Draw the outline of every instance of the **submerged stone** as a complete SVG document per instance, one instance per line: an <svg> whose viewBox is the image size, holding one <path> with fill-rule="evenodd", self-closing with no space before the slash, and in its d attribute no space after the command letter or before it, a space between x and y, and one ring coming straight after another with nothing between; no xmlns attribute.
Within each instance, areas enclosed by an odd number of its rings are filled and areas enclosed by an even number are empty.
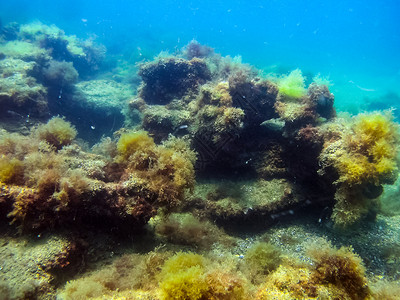
<svg viewBox="0 0 400 300"><path fill-rule="evenodd" d="M139 73L143 80L143 85L140 92L141 97L149 104L159 104L164 105L176 98L180 98L186 94L189 91L197 88L199 84L204 84L206 81L211 79L211 74L206 64L203 60L196 58L190 60L186 60L181 58L169 57L171 58L164 58L145 64L140 68Z"/></svg>

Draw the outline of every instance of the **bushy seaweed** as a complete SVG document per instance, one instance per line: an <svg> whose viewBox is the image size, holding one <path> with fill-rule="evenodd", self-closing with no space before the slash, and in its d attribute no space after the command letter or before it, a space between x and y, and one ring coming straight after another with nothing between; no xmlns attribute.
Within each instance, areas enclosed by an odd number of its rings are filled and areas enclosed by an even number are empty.
<svg viewBox="0 0 400 300"><path fill-rule="evenodd" d="M59 150L65 145L69 145L76 136L77 132L74 127L72 127L70 123L59 117L55 117L49 120L47 124L41 125L36 129L36 133L40 139L45 141Z"/></svg>
<svg viewBox="0 0 400 300"><path fill-rule="evenodd" d="M11 158L11 159L5 156L4 157L0 157L0 182L5 183L16 183L21 182L21 175L23 175L23 163L19 160L16 158Z"/></svg>
<svg viewBox="0 0 400 300"><path fill-rule="evenodd" d="M78 73L75 69L72 62L61 61L51 60L46 68L43 69L43 74L46 81L56 87L66 87L71 85L75 83L78 79Z"/></svg>
<svg viewBox="0 0 400 300"><path fill-rule="evenodd" d="M382 192L382 184L393 184L397 177L398 163L398 144L399 138L398 125L393 122L392 116L390 112L384 114L375 113L356 116L350 124L346 123L334 130L337 136L327 142L321 154L320 159L324 168L334 167L338 175L336 182L338 187L335 196L336 202L333 214L333 218L338 225L348 225L353 223L368 212L373 203L370 199L377 198ZM327 136L336 135L328 127Z"/></svg>
<svg viewBox="0 0 400 300"><path fill-rule="evenodd" d="M279 91L283 96L291 98L300 98L306 94L305 81L305 79L302 74L301 70L297 69L292 71L286 76L284 76L278 79L277 82L278 87Z"/></svg>
<svg viewBox="0 0 400 300"><path fill-rule="evenodd" d="M125 176L129 176L133 175L137 178L143 180L143 184L148 193L156 195L156 199L161 205L174 206L178 204L182 199L185 190L192 188L195 180L194 175L194 170L195 154L183 140L172 137L162 145L156 145L151 137L144 131L123 133L117 142L118 155L116 159L125 169Z"/></svg>
<svg viewBox="0 0 400 300"><path fill-rule="evenodd" d="M344 247L339 249L334 248L327 242L323 240L319 240L307 246L307 252L314 263L308 265L294 261L288 264L283 264L267 278L266 282L258 291L256 299L318 299L327 297L335 299L369 299L371 295L365 274L365 269L359 256L354 254L352 249Z"/></svg>
<svg viewBox="0 0 400 300"><path fill-rule="evenodd" d="M230 245L233 244L233 239L229 237L220 229L218 227L207 220L200 220L189 213L173 213L155 220L151 223L155 225L155 232L168 241L168 242L180 245L186 245L198 248L209 249L217 242Z"/></svg>
<svg viewBox="0 0 400 300"><path fill-rule="evenodd" d="M208 285L206 281L205 270L205 263L204 258L200 255L192 253L186 253L180 252L166 261L161 270L160 277L160 283L161 299L191 299L196 300L204 298L208 290Z"/></svg>
<svg viewBox="0 0 400 300"><path fill-rule="evenodd" d="M261 242L257 242L250 247L247 251L245 255L245 270L253 280L256 283L260 283L265 280L265 276L274 271L282 262L281 253L280 249L274 245L270 243Z"/></svg>

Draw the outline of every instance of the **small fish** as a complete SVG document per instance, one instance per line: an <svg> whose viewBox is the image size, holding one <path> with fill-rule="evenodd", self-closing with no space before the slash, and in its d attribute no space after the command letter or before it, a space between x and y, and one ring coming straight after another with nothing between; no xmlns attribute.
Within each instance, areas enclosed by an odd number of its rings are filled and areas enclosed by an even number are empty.
<svg viewBox="0 0 400 300"><path fill-rule="evenodd" d="M95 126L94 127L93 125L89 127L93 130L95 130Z"/></svg>
<svg viewBox="0 0 400 300"><path fill-rule="evenodd" d="M325 220L329 219L330 211L328 207L325 207L320 214L318 221L318 223L322 224Z"/></svg>
<svg viewBox="0 0 400 300"><path fill-rule="evenodd" d="M377 90L373 89L365 88L358 85L354 82L351 80L348 82L354 84L357 88L363 91L370 92L374 92Z"/></svg>
<svg viewBox="0 0 400 300"><path fill-rule="evenodd" d="M176 135L179 131L184 130L185 130L190 126L186 125L181 125L177 127L172 133L172 135Z"/></svg>
<svg viewBox="0 0 400 300"><path fill-rule="evenodd" d="M374 92L377 90L373 89L371 89L360 87L359 85L355 85L358 86L356 87L364 91L369 92Z"/></svg>
<svg viewBox="0 0 400 300"><path fill-rule="evenodd" d="M275 214L271 214L270 216L273 220L283 217L290 215L294 215L296 213L292 210L286 210L288 211L283 211Z"/></svg>
<svg viewBox="0 0 400 300"><path fill-rule="evenodd" d="M16 112L11 110L7 110L7 114L8 114L13 117L18 117L22 118L24 117L20 114Z"/></svg>
<svg viewBox="0 0 400 300"><path fill-rule="evenodd" d="M139 47L137 47L138 52L139 56L140 56L144 55L142 53L142 49Z"/></svg>

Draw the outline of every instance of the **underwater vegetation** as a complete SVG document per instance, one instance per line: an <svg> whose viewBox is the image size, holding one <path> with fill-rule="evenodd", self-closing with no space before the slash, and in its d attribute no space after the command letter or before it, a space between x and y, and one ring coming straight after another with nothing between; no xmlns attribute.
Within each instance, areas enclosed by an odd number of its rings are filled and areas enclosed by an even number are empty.
<svg viewBox="0 0 400 300"><path fill-rule="evenodd" d="M382 295L394 300L399 286L395 283L370 284L367 279L364 266L359 256L349 247L334 248L327 240L320 239L309 245L304 249L307 260L302 260L282 251L269 243L257 243L249 249L242 259L229 253L220 253L199 254L179 251L175 253L165 251L126 255L117 259L111 264L85 277L68 282L60 295L62 299L96 299L100 297L124 297L131 299L143 297L145 299L305 299L333 298L338 299L378 299ZM251 272L253 264L260 264L256 272ZM262 275L258 270L265 270Z"/></svg>
<svg viewBox="0 0 400 300"><path fill-rule="evenodd" d="M324 166L322 172L329 166L334 168L339 176L335 182L338 187L335 196L336 203L334 207L333 218L337 224L345 225L352 224L374 207L374 201L383 191L382 184L392 184L397 180L399 130L398 125L394 123L391 112L384 114L374 113L357 115L350 123L338 125L334 130L328 129L328 135L332 136L323 149L320 158Z"/></svg>
<svg viewBox="0 0 400 300"><path fill-rule="evenodd" d="M40 266L41 282L19 294L9 278L0 287L7 299L22 299L36 293L39 299L46 299L46 292L61 299L378 299L394 299L398 289L397 247L365 262L351 246L351 241L337 241L334 236L354 229L366 232L372 227L386 228L382 221L375 221L376 214L395 215L389 207L397 207L390 199L398 196L399 125L395 122L391 111L364 113L349 118L336 112L328 82L316 76L310 82L298 68L286 74L265 76L254 68L229 57L222 57L209 47L193 41L173 55L162 55L124 70L117 69L129 62L104 63L106 56L105 48L90 38L86 40L67 34L54 25L33 23L25 25L10 24L0 29L0 221L10 230L40 238L44 233L61 232L65 240ZM299 216L307 217L307 226L314 227L314 235L299 243L297 234L280 236L280 240L266 238L262 233L291 222L295 232L302 220ZM118 255L107 241L95 242L90 239L100 233L118 241Z"/></svg>
<svg viewBox="0 0 400 300"><path fill-rule="evenodd" d="M214 243L218 243L231 246L235 243L235 239L226 234L223 230L208 220L203 218L204 219L196 218L192 213L172 213L167 215L160 214L149 222L150 226L153 226L156 234L164 241L179 245L196 247L199 249L210 249Z"/></svg>
<svg viewBox="0 0 400 300"><path fill-rule="evenodd" d="M399 215L400 213L400 199L399 195L400 191L399 187L400 179L398 178L396 182L392 185L386 185L384 186L384 190L382 194L379 199L380 208L380 212L385 215L392 216Z"/></svg>
<svg viewBox="0 0 400 300"><path fill-rule="evenodd" d="M196 158L195 154L184 140L173 137L167 140L161 145L156 145L151 137L144 131L122 133L118 141L117 146L118 155L115 160L123 167L125 171L121 178L128 176L132 180L142 182L143 188L148 189L149 197L153 197L157 195L155 200L157 204L171 206L177 205L183 198L185 190L193 188L194 182L194 165Z"/></svg>
<svg viewBox="0 0 400 300"><path fill-rule="evenodd" d="M85 152L76 145L70 145L76 135L76 130L66 120L54 117L47 123L34 128L29 136L2 132L0 141L1 165L1 199L5 207L12 207L11 211L1 213L7 215L25 231L62 226L73 226L99 218L108 219L111 224L118 227L132 226L132 231L140 224L144 225L160 206L169 207L175 206L182 199L185 189L189 189L194 184L194 173L193 164L195 157L193 152L188 149L184 141L173 137L158 147L144 131L123 133L118 140L107 147L112 151L113 147L117 149L114 157L106 157Z"/></svg>
<svg viewBox="0 0 400 300"><path fill-rule="evenodd" d="M117 82L111 78L107 81L103 80L94 85L86 86L82 92L82 82L93 79L98 75L101 67L105 71L113 66L104 64L106 51L105 47L95 41L93 37L81 39L73 35L69 35L55 25L48 25L38 22L26 24L11 23L2 27L0 34L0 71L2 75L0 79L0 101L2 108L0 112L0 119L2 126L11 130L15 130L15 126L21 126L21 130L45 122L52 116L60 115L66 117L78 130L79 135L93 145L105 134L109 136L123 125L124 119L122 111L124 102L134 93L124 91L130 88L129 84ZM92 105L93 93L98 100L110 104L102 106ZM19 124L23 120L27 122Z"/></svg>
<svg viewBox="0 0 400 300"><path fill-rule="evenodd" d="M370 298L372 293L367 284L364 271L364 267L361 260L357 255L353 253L352 249L343 247L339 249L334 248L325 241L320 241L319 245L313 244L309 245L307 252L312 261L312 265L309 265L298 262L291 263L286 266L282 265L268 278L268 282L262 286L257 293L256 299L300 299L304 298L313 299L328 298L351 299L366 299Z"/></svg>
<svg viewBox="0 0 400 300"><path fill-rule="evenodd" d="M139 74L144 82L137 97L130 102L130 109L142 114L142 127L153 135L158 143L168 138L169 134L186 137L199 156L196 167L200 175L210 172L228 173L239 172L270 181L279 178L285 179L289 186L286 190L286 203L279 207L270 206L268 212L239 204L238 200L228 199L225 211L216 214L228 216L236 209L235 215L245 216L251 210L250 216L273 214L284 207L288 209L295 208L306 201L333 207L332 219L338 227L350 225L373 211L375 200L382 191L381 185L394 182L397 175L397 126L389 114L372 113L358 116L350 121L336 117L333 95L323 80L318 77L306 88L305 79L300 70L295 70L286 75L264 79L248 66L234 65L231 61L231 67L227 67L228 61L210 51L204 51L208 55L200 55L195 62L202 62L202 70L208 67L211 77L207 78L194 70L190 71L191 62L185 56L189 50L183 50L181 56L163 58L159 56L155 62L144 63L140 68ZM167 90L160 85L180 68L181 77L197 83L186 86L186 80L179 80L185 87L176 88L177 93L168 100L157 103L152 99L157 88L150 80L156 80L162 93ZM146 86L152 86L151 95L145 91ZM220 209L212 205L213 216ZM195 42L186 47L200 47ZM152 71L154 78L149 77L148 69ZM211 203L203 197L206 207ZM224 217L227 222L233 219ZM216 67L224 70L215 71Z"/></svg>
<svg viewBox="0 0 400 300"><path fill-rule="evenodd" d="M301 70L297 69L288 74L287 76L282 76L284 77L279 78L277 82L279 90L279 93L285 97L292 98L300 98L306 94L305 81L305 79L302 74Z"/></svg>
<svg viewBox="0 0 400 300"><path fill-rule="evenodd" d="M71 125L71 124L64 120L60 118L53 118L44 125L39 127L36 132L40 140L46 141L49 145L54 146L58 151L64 146L71 144L72 140L76 138L77 132Z"/></svg>
<svg viewBox="0 0 400 300"><path fill-rule="evenodd" d="M141 87L140 92L142 98L145 98L148 103L153 104L166 104L174 98L180 98L190 89L197 87L197 85L203 83L209 79L210 79L210 73L204 62L200 59L194 58L189 61L182 59L162 57L158 60L142 66L139 71L139 74L143 80L144 85Z"/></svg>

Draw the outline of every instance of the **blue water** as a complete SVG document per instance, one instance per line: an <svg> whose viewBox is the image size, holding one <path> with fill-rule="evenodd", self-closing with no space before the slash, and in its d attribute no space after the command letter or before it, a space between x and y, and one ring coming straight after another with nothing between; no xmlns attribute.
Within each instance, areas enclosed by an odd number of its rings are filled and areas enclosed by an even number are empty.
<svg viewBox="0 0 400 300"><path fill-rule="evenodd" d="M67 34L74 34L80 37L97 36L99 41L106 45L110 54L123 54L133 61L145 58L150 59L162 50L171 52L182 47L194 38L201 43L209 45L222 55L241 56L243 61L267 72L284 73L299 67L310 80L317 72L333 81L331 89L336 97L336 105L339 110L357 111L367 109L366 102L381 101L387 99L387 106L393 105L388 94L394 95L394 100L400 92L400 0L368 1L319 1L315 0L301 1L292 0L276 1L131 1L126 0L114 1L81 1L75 0L63 1L24 1L20 0L0 1L0 18L3 24L15 21L23 24L37 19L47 24L54 24L65 30Z"/></svg>

